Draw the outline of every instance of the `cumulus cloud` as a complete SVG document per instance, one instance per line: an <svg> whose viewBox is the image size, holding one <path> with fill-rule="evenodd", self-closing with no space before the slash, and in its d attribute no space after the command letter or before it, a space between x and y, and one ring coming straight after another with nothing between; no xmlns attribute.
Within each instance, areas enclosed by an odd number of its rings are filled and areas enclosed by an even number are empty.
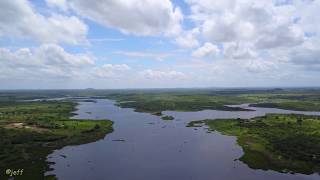
<svg viewBox="0 0 320 180"><path fill-rule="evenodd" d="M250 42L258 48L272 48L284 46L293 46L301 44L303 41L303 32L300 26L297 26L293 20L293 11L291 6L289 7L276 6L272 1L256 1L252 0L240 1L229 0L223 1L201 0L197 1L193 0L188 0L188 1L192 8L192 16L194 20L200 24L203 35L211 42L215 43L220 42Z"/></svg>
<svg viewBox="0 0 320 180"><path fill-rule="evenodd" d="M218 47L215 45L211 43L208 42L206 43L201 47L196 50L192 53L192 56L199 58L207 56L213 56L217 55L220 51Z"/></svg>
<svg viewBox="0 0 320 180"><path fill-rule="evenodd" d="M48 77L55 78L65 78L72 77L79 74L80 76L79 70L83 70L89 67L93 67L95 63L94 64L94 60L91 56L84 54L71 54L65 51L60 46L53 44L44 44L37 48L22 48L15 51L10 50L5 48L0 48L0 71L1 77L6 78L40 78L40 79Z"/></svg>
<svg viewBox="0 0 320 180"><path fill-rule="evenodd" d="M298 22L297 17L303 16L303 14L299 13L301 11L296 4L290 4L278 3L271 1L257 1L251 0L241 1L227 0L223 1L203 0L187 0L187 2L191 7L192 13L191 17L200 27L203 35L207 41L214 43L237 43L240 49L244 49L240 46L244 45L248 48L250 48L249 51L257 51L267 49L286 47L292 47L300 45L304 42L304 26ZM312 5L317 6L315 1ZM305 4L310 4L310 2L305 2ZM305 11L305 14L311 14ZM249 47L248 44L252 44Z"/></svg>
<svg viewBox="0 0 320 180"><path fill-rule="evenodd" d="M79 44L86 43L86 36L88 29L87 27L81 20L74 16L68 16L53 14L48 17L36 12L32 7L31 3L26 0L12 0L8 1L0 1L0 36L7 36L13 38L17 36L23 38L31 39L35 40L39 42L48 43L57 43L62 42L72 44Z"/></svg>
<svg viewBox="0 0 320 180"><path fill-rule="evenodd" d="M60 81L62 84L64 81L88 83L90 87L92 82L98 87L100 82L109 83L118 80L124 81L133 76L128 74L132 68L126 64L110 64L96 65L94 56L87 54L74 54L66 52L63 48L55 44L44 44L36 48L21 48L14 51L6 48L0 48L0 79L7 80L18 80L16 83L38 81L44 81L48 84L52 82ZM86 85L82 83L81 87L86 87ZM113 84L105 84L107 87ZM58 85L63 87L63 84Z"/></svg>
<svg viewBox="0 0 320 180"><path fill-rule="evenodd" d="M228 43L224 43L224 57L228 58L229 59L248 59L257 58L257 55L255 51L253 51L252 44L248 43L230 42Z"/></svg>
<svg viewBox="0 0 320 180"><path fill-rule="evenodd" d="M260 36L255 43L256 47L260 49L264 49L282 47L291 47L295 46L300 45L303 43L304 39L304 34L302 30L297 26L296 25L292 25L290 26L280 26L275 29L270 30L269 32L265 34Z"/></svg>
<svg viewBox="0 0 320 180"><path fill-rule="evenodd" d="M229 13L227 13L221 17L216 19L215 17L205 20L203 24L202 29L203 34L206 38L212 42L228 42L236 40L246 40L252 38L252 37L255 32L255 28L254 28L252 23L248 22L239 22L237 15Z"/></svg>
<svg viewBox="0 0 320 180"><path fill-rule="evenodd" d="M223 85L252 82L264 85L265 81L258 80L260 78L267 80L272 76L283 77L278 74L286 74L287 79L280 82L292 83L288 79L293 79L292 84L304 72L309 79L318 80L320 76L309 77L320 73L320 37L320 18L318 18L320 1L252 0L185 0L187 9L180 10L176 1L166 0L162 1L154 0L97 0L93 1L81 0L46 0L47 6L27 0L0 1L0 37L2 41L19 38L31 40L30 44L41 44L37 47L25 48L9 47L10 43L4 44L0 50L0 79L7 79L7 83L13 78L29 78L46 80L51 79L86 79L100 87L108 80L122 80L125 88L130 82L133 87L145 86L162 87L181 85L191 86L198 83L210 87L212 81L217 82ZM95 65L95 56L85 53L69 53L62 48L66 44L77 45L92 42L92 47L85 48L77 46L76 50L81 52L102 50L101 42L114 42L126 49L119 49L120 46L111 46L106 49L114 49L108 60L115 56L128 57L121 60L120 64L114 64L114 59L105 65ZM85 38L89 29L81 18L88 19L105 27L114 29L127 35L144 36L155 36L138 42L140 47L134 45L136 39L126 38L127 42L122 42L125 36L100 36L100 31L96 34L96 28L90 28L90 39ZM139 71L131 70L131 63L126 65L127 58L155 59L163 62L152 62L138 65ZM172 48L172 42L183 49L175 52ZM158 46L157 42L161 42L161 50L155 50ZM20 47L19 41L11 45ZM162 69L168 66L173 69ZM130 43L124 46L120 43ZM181 12L188 12L185 16ZM56 45L63 43L63 46ZM161 61L166 59L171 61Z"/></svg>
<svg viewBox="0 0 320 180"><path fill-rule="evenodd" d="M178 34L181 30L180 24L183 18L183 15L178 7L174 7L170 0L164 0L160 1L152 0L100 0L93 1L81 0L70 1L70 7L76 12L81 15L99 23L105 26L117 29L126 34L143 35L153 35L164 34L169 35Z"/></svg>
<svg viewBox="0 0 320 180"><path fill-rule="evenodd" d="M243 68L250 72L264 72L274 70L277 66L287 64L283 68L289 68L291 64L302 67L306 70L318 70L319 64L317 56L319 56L318 52L320 28L320 19L316 18L320 7L320 1L264 1L246 0L242 1L230 0L185 0L191 9L191 13L190 18L200 30L200 34L197 39L203 38L205 42L221 45L221 50L223 53L224 60L241 60L238 66ZM197 57L204 57L209 50L205 51L205 46L197 49L192 54ZM306 44L314 48L306 48Z"/></svg>

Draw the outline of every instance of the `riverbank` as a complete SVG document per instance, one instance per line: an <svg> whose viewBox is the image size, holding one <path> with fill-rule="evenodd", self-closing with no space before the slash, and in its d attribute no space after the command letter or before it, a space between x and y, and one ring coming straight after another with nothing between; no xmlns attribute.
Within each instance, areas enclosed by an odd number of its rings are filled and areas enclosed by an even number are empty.
<svg viewBox="0 0 320 180"><path fill-rule="evenodd" d="M318 102L280 102L276 103L264 103L250 104L250 107L255 107L272 108L276 108L288 110L305 111L320 111L320 103Z"/></svg>
<svg viewBox="0 0 320 180"><path fill-rule="evenodd" d="M209 131L218 131L225 135L236 136L238 144L243 148L244 154L239 160L247 164L251 168L255 169L272 170L280 172L300 173L305 174L320 173L320 120L318 116L292 115L269 114L265 116L248 119L221 119L213 120L193 121L188 124L189 127L198 127L205 124L209 127Z"/></svg>
<svg viewBox="0 0 320 180"><path fill-rule="evenodd" d="M43 101L39 102L13 102L0 105L0 133L1 137L0 146L0 168L1 170L0 179L4 179L7 178L3 172L7 169L23 169L23 176L16 176L15 179L54 179L54 177L45 177L44 173L48 170L49 164L46 160L47 155L51 153L53 150L61 148L68 145L77 145L96 141L102 138L108 133L112 132L112 121L108 120L74 120L69 118L75 109L76 103L69 101Z"/></svg>

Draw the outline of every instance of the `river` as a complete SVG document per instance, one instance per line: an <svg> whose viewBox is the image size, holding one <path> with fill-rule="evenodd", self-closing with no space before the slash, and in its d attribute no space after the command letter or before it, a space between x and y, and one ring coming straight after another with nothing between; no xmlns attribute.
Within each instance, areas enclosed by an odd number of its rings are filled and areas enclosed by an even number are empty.
<svg viewBox="0 0 320 180"><path fill-rule="evenodd" d="M206 127L196 128L190 128L186 127L187 123L193 120L200 120L208 118L248 118L265 115L267 113L294 113L301 114L320 115L320 112L304 112L283 110L272 108L262 108L248 107L247 103L240 107L248 108L255 111L239 111L235 112L211 110L207 110L195 112L184 112L166 111L162 113L176 118L171 121L163 121L159 116L155 116L148 113L135 112L130 108L123 108L116 106L113 100L99 99L94 102L79 102L74 119L109 119L114 121L114 132L105 136L105 138L98 141L86 144L74 146L68 146L55 151L48 156L48 161L56 163L50 166L55 170L45 173L48 175L52 174L56 175L59 180L68 180L72 179L83 180L199 180L302 180L315 180L320 178L318 174L309 175L295 174L286 174L273 171L255 170L250 168L245 164L237 160L243 153L241 147L236 144L236 138L231 136L224 136L217 132L207 133Z"/></svg>

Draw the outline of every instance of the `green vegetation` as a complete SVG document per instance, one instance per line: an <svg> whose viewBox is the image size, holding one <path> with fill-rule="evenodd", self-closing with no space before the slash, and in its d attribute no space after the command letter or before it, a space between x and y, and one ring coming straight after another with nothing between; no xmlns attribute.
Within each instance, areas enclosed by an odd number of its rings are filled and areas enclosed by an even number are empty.
<svg viewBox="0 0 320 180"><path fill-rule="evenodd" d="M309 174L320 172L320 117L299 115L291 115L269 114L267 116L243 120L244 119L210 120L196 121L189 123L188 127L205 123L209 128L212 131L216 130L226 135L237 136L237 141L244 151L244 155L239 159L250 167L255 169L274 170L280 172L285 172Z"/></svg>
<svg viewBox="0 0 320 180"><path fill-rule="evenodd" d="M37 90L5 91L0 91L0 104L5 104L9 102L20 100L25 100L37 98L50 98L73 97L84 100L89 97L92 99L97 98L107 98L116 100L121 107L133 108L139 112L143 112L156 113L157 116L163 111L167 110L182 111L198 111L206 109L211 109L233 111L243 110L245 109L228 107L224 105L232 105L246 103L257 103L251 106L275 107L290 110L313 111L320 111L320 88L290 88L282 89L278 88L270 89L247 89L243 88L233 89L221 89L206 88L202 89L168 89L120 90L96 90L92 89L82 90Z"/></svg>
<svg viewBox="0 0 320 180"><path fill-rule="evenodd" d="M117 93L105 93L104 97L116 100L119 106L126 108L133 108L139 112L148 112L157 115L161 114L162 111L170 110L179 111L197 111L209 109L232 111L246 111L246 109L235 107L228 107L224 105L233 105L247 103L255 103L250 106L269 107L273 107L290 110L313 111L320 111L320 89L299 89L271 89L267 90L261 89L224 89L219 90L209 89L193 89L185 90L187 89L160 90L128 91Z"/></svg>
<svg viewBox="0 0 320 180"><path fill-rule="evenodd" d="M161 89L139 90L96 90L92 89L82 90L32 90L10 91L0 91L0 169L2 173L7 168L25 168L23 179L44 179L43 174L48 167L45 157L55 149L68 145L81 144L94 141L104 137L107 132L112 132L112 122L107 120L96 121L84 120L73 120L69 119L76 104L70 101L42 101L28 102L24 100L55 98L70 98L81 101L94 102L94 98L106 98L116 100L119 106L134 109L139 112L147 112L159 116L163 116L162 111L170 110L177 111L198 111L208 109L235 111L245 111L246 109L224 106L246 103L256 103L251 106L273 107L292 110L313 111L320 111L320 88L303 88L281 89ZM262 169L271 169L279 171L289 171L306 173L319 172L319 126L317 117L277 115L277 116L268 115L264 117L238 121L234 120L212 121L192 122L188 126L200 126L206 122L212 129L218 130L226 134L238 136L238 142L243 148L246 154L240 159L251 167ZM0 173L1 180L4 174Z"/></svg>
<svg viewBox="0 0 320 180"><path fill-rule="evenodd" d="M304 111L320 111L320 103L318 102L307 102L289 101L291 102L286 102L270 103L266 103L252 104L249 106L255 107L259 107L274 108L285 109L289 110Z"/></svg>
<svg viewBox="0 0 320 180"><path fill-rule="evenodd" d="M243 94L239 96L250 99L252 99L252 102L260 102L257 104L253 104L250 106L256 107L260 107L277 108L290 110L305 111L320 111L320 91L318 90L306 89L308 90L284 90L272 93L265 93L247 94Z"/></svg>
<svg viewBox="0 0 320 180"><path fill-rule="evenodd" d="M112 132L112 121L106 120L93 121L91 120L73 120L69 118L76 104L72 102L62 101L21 102L11 101L6 101L6 103L0 103L0 135L1 139L0 144L0 179L7 178L4 173L5 169L24 169L23 176L16 176L15 179L40 179L49 178L54 179L54 177L44 177L44 172L48 170L48 166L49 162L46 162L46 158L53 150L61 148L67 145L75 145L92 142L102 138L108 133Z"/></svg>
<svg viewBox="0 0 320 180"><path fill-rule="evenodd" d="M164 116L160 118L163 120L174 120L174 117L172 116Z"/></svg>
<svg viewBox="0 0 320 180"><path fill-rule="evenodd" d="M196 95L190 94L186 95L180 94L170 94L162 93L160 94L141 94L119 95L114 95L109 97L118 101L118 105L122 107L129 108L135 108L136 111L141 112L147 112L156 114L160 114L159 112L168 110L183 111L198 111L206 109L213 109L231 111L245 111L245 109L234 107L230 107L224 106L230 104L239 104L247 102L250 102L245 98L233 96L215 96L200 94Z"/></svg>

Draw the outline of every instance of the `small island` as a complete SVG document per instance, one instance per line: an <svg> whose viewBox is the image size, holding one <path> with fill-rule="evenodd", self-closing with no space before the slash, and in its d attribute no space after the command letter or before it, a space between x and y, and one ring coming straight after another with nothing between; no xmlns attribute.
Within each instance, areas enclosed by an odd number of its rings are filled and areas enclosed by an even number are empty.
<svg viewBox="0 0 320 180"><path fill-rule="evenodd" d="M161 119L164 120L168 120L166 121L170 120L173 120L175 118L172 116L162 116Z"/></svg>
<svg viewBox="0 0 320 180"><path fill-rule="evenodd" d="M187 127L199 127L199 125L204 124L208 126L210 131L218 131L225 135L236 136L237 138L237 143L243 148L244 152L243 156L239 160L247 164L251 168L255 169L272 170L284 173L300 173L305 174L320 173L320 117L315 116L297 115L267 114L266 116L249 119L224 119L212 120L194 121L189 123Z"/></svg>
<svg viewBox="0 0 320 180"><path fill-rule="evenodd" d="M155 112L151 114L157 116L162 116L162 112L160 111L161 112Z"/></svg>

